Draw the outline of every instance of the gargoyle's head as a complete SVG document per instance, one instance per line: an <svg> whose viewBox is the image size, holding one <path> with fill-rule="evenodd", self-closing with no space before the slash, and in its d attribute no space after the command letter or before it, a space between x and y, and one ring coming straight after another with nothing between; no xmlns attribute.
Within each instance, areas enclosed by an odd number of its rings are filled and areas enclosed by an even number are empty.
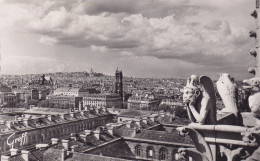
<svg viewBox="0 0 260 161"><path fill-rule="evenodd" d="M196 99L201 93L199 87L197 86L198 84L198 77L195 75L193 75L189 78L188 78L186 86L184 87L183 100L184 103L189 103L192 97L195 95Z"/></svg>
<svg viewBox="0 0 260 161"><path fill-rule="evenodd" d="M252 79L244 80L243 83L244 83L243 88L245 89L249 89L254 92L259 92L260 90L260 78L250 78Z"/></svg>

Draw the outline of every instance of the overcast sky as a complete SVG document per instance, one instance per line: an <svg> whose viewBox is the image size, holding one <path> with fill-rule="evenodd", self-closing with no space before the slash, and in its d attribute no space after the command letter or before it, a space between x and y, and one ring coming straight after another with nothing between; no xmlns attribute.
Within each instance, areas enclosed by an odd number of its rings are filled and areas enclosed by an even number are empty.
<svg viewBox="0 0 260 161"><path fill-rule="evenodd" d="M248 54L248 50L254 46L254 40L248 37L248 32L255 28L255 20L249 15L255 6L255 0L21 0L0 0L0 27L1 49L2 58L1 62L3 74L18 74L75 71L81 71L88 70L92 67L95 71L107 74L114 74L116 68L122 69L125 76L142 77L167 77L186 78L193 74L205 74L215 78L221 73L228 72L237 79L242 79L250 77L246 69L255 63L252 57Z"/></svg>

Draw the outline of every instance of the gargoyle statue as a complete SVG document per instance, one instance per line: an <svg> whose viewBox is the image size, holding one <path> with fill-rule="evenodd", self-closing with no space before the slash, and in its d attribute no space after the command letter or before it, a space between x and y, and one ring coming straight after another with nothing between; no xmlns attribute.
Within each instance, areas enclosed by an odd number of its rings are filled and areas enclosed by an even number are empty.
<svg viewBox="0 0 260 161"><path fill-rule="evenodd" d="M243 86L244 89L249 89L250 91L250 95L248 99L249 106L253 115L252 117L256 118L255 119L255 127L251 128L250 128L246 131L251 132L260 132L260 78L250 78L252 79L245 80L242 82L246 85Z"/></svg>
<svg viewBox="0 0 260 161"><path fill-rule="evenodd" d="M251 108L251 112L255 114L260 116L260 108L259 110L260 106L260 78L250 78L252 79L244 80L243 83L246 84L243 89L249 89L251 93L248 99L250 110Z"/></svg>
<svg viewBox="0 0 260 161"><path fill-rule="evenodd" d="M189 118L192 122L196 122L202 124L215 124L217 123L216 118L216 101L213 82L210 78L206 76L202 76L199 78L195 75L193 75L189 78L188 78L186 87L184 87L183 102L187 104L187 110Z"/></svg>
<svg viewBox="0 0 260 161"><path fill-rule="evenodd" d="M238 115L238 110L237 106L238 102L238 91L237 86L234 82L234 81L230 76L230 75L226 73L222 73L224 74L221 74L219 79L216 84L217 85L217 89L225 107L225 108L222 109L221 112L227 112L234 113L237 117Z"/></svg>

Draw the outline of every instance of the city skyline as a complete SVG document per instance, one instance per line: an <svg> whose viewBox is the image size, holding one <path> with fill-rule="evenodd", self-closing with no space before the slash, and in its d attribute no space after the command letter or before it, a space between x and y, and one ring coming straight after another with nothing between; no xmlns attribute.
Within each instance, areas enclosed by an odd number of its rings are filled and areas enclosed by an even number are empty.
<svg viewBox="0 0 260 161"><path fill-rule="evenodd" d="M37 2L29 0L21 2L14 0L0 0L0 16L2 20L0 24L2 64L2 74L18 74L83 71L92 67L98 72L112 75L117 67L123 70L125 76L146 77L186 78L192 74L204 74L216 79L220 73L227 72L237 79L243 79L249 77L246 69L254 63L248 53L249 49L253 47L254 41L248 37L248 31L253 30L254 20L248 17L254 4L243 0L225 1L217 1L187 0L169 1L165 0L155 1L124 1L120 0L72 1L66 0Z"/></svg>

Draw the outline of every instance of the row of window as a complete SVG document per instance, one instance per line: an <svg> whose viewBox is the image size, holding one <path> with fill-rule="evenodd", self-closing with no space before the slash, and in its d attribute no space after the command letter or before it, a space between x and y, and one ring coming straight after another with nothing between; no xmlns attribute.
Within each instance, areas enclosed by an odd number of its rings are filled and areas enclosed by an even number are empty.
<svg viewBox="0 0 260 161"><path fill-rule="evenodd" d="M155 155L155 151L153 147L151 146L149 146L145 149L142 148L141 145L137 145L136 147L135 145L135 156L137 157L141 157L146 156L147 159L156 159ZM159 151L159 158L157 159L161 160L161 161L170 159L168 155L168 150L165 148L161 148ZM176 152L178 151L173 151L172 156L172 160L175 161L176 157ZM145 155L142 155L144 151L145 153L146 151Z"/></svg>

